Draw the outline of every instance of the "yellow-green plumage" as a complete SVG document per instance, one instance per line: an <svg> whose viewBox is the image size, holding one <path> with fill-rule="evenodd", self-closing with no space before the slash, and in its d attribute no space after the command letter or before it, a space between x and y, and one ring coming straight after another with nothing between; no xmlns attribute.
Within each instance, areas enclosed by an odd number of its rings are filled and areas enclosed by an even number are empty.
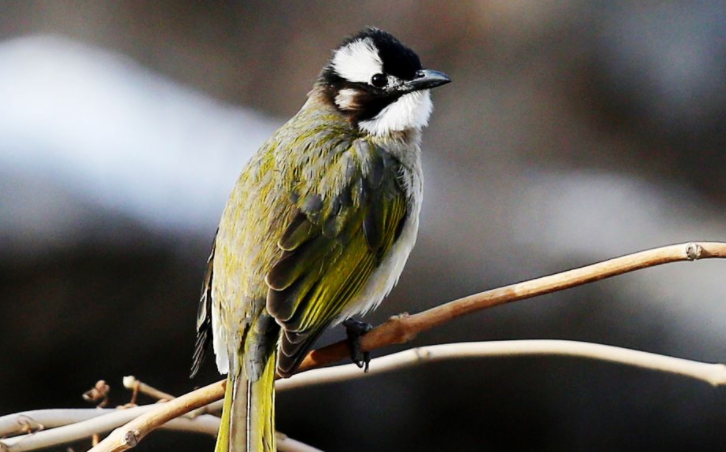
<svg viewBox="0 0 726 452"><path fill-rule="evenodd" d="M342 320L344 313L362 311L378 303L395 283L400 270L371 278L397 242L407 223L409 231L402 249L404 262L413 244L419 207L409 192L412 186L420 194L417 143L413 152L415 168L406 168L401 160L382 148L404 148L415 131L379 139L357 133L350 123L321 99L312 94L304 108L269 140L249 163L238 180L224 211L215 242L211 283L211 313L218 367L229 371L226 407L216 451L233 450L233 444L250 442L250 447L238 450L262 451L274 450L273 396L274 354L279 345L278 372L284 376L292 374L317 337L334 321ZM247 402L247 384L252 401Z"/></svg>
<svg viewBox="0 0 726 452"><path fill-rule="evenodd" d="M377 29L366 29L338 48L301 110L266 142L243 170L227 202L213 245L199 307L193 374L198 370L211 335L218 371L228 374L223 413L216 451L270 452L275 450L274 404L274 375L291 376L319 335L330 325L377 306L394 286L415 242L422 196L419 139L432 108L428 89L450 81L444 74L422 69L417 56L393 37Z"/></svg>
<svg viewBox="0 0 726 452"><path fill-rule="evenodd" d="M249 382L241 372L236 374L230 373L227 379L221 422L215 452L224 452L232 450L269 451L275 451L274 402L274 389L275 363L274 356L270 358L261 377L255 382ZM255 399L250 400L248 405L248 394L254 395ZM250 385L248 393L247 385Z"/></svg>

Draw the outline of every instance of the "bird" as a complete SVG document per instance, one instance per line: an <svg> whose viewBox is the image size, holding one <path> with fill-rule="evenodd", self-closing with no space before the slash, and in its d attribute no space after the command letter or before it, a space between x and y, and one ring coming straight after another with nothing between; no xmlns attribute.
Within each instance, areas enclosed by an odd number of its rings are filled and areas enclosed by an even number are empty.
<svg viewBox="0 0 726 452"><path fill-rule="evenodd" d="M416 240L423 193L420 140L432 112L431 89L451 82L445 73L423 68L418 55L392 35L378 28L368 27L344 40L332 53L299 112L273 134L244 167L225 206L211 249L198 308L197 333L192 376L198 371L211 343L219 372L227 376L221 423L215 452L275 452L274 399L274 376L290 377L325 328L375 309L395 286Z"/></svg>

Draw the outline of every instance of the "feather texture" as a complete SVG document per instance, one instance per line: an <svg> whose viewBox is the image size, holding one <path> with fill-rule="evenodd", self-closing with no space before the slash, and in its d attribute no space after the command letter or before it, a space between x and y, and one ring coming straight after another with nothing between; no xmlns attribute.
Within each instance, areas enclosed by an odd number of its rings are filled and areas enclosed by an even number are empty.
<svg viewBox="0 0 726 452"><path fill-rule="evenodd" d="M326 170L329 176L344 171L343 184L331 193L309 193L294 198L302 200L282 234L283 254L273 265L266 277L269 290L267 296L267 309L284 328L277 371L284 376L292 374L314 341L329 324L338 318L362 290L381 260L392 247L408 215L408 203L406 191L399 178L401 163L382 148L364 140L356 140L345 153ZM354 190L365 193L354 200L350 192ZM313 203L305 201L311 198L321 201Z"/></svg>
<svg viewBox="0 0 726 452"><path fill-rule="evenodd" d="M201 343L206 343L210 330L220 372L229 371L229 385L235 388L229 403L229 426L221 426L218 451L268 451L274 426L259 422L259 416L271 413L272 385L267 383L270 373L291 376L321 333L332 323L378 304L395 284L415 240L422 191L417 130L383 138L363 135L315 90L302 110L276 133L251 160L239 178L222 215L200 308ZM247 423L245 428L240 427L243 413Z"/></svg>
<svg viewBox="0 0 726 452"><path fill-rule="evenodd" d="M212 305L212 299L211 292L213 273L213 263L215 251L216 233L212 246L210 255L207 261L207 267L202 286L201 295L198 306L197 319L197 335L193 357L193 363L189 378L193 378L198 372L205 359L212 333L212 315L211 311Z"/></svg>
<svg viewBox="0 0 726 452"><path fill-rule="evenodd" d="M219 372L229 373L216 452L271 452L275 450L274 405L274 376L291 376L322 332L330 325L376 307L395 285L416 240L422 195L422 176L419 145L421 129L427 124L432 108L429 89L449 82L448 77L438 71L424 70L417 55L387 32L369 27L339 45L320 75L303 108L264 144L243 170L224 209L208 263L197 315L197 337L192 375L197 374L211 339Z"/></svg>

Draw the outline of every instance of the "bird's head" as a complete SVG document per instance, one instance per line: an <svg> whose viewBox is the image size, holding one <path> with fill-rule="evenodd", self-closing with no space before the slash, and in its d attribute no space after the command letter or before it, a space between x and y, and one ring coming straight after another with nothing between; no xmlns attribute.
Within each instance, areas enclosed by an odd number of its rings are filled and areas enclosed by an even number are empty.
<svg viewBox="0 0 726 452"><path fill-rule="evenodd" d="M383 136L412 129L418 130L427 125L432 108L430 89L450 82L449 77L440 72L423 68L417 55L390 34L375 28L367 28L354 36L349 38L333 52L332 58L321 73L318 84L322 88L327 100L361 130L373 135Z"/></svg>

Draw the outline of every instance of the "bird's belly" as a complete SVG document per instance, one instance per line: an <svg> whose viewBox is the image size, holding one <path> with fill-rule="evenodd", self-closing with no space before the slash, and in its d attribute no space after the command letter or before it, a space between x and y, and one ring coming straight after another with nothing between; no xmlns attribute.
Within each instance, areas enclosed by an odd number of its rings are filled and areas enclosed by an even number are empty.
<svg viewBox="0 0 726 452"><path fill-rule="evenodd" d="M418 209L415 209L405 225L398 240L394 244L391 250L378 267L371 275L363 288L343 310L334 323L334 325L350 317L361 315L377 307L397 283L416 240L418 228Z"/></svg>

